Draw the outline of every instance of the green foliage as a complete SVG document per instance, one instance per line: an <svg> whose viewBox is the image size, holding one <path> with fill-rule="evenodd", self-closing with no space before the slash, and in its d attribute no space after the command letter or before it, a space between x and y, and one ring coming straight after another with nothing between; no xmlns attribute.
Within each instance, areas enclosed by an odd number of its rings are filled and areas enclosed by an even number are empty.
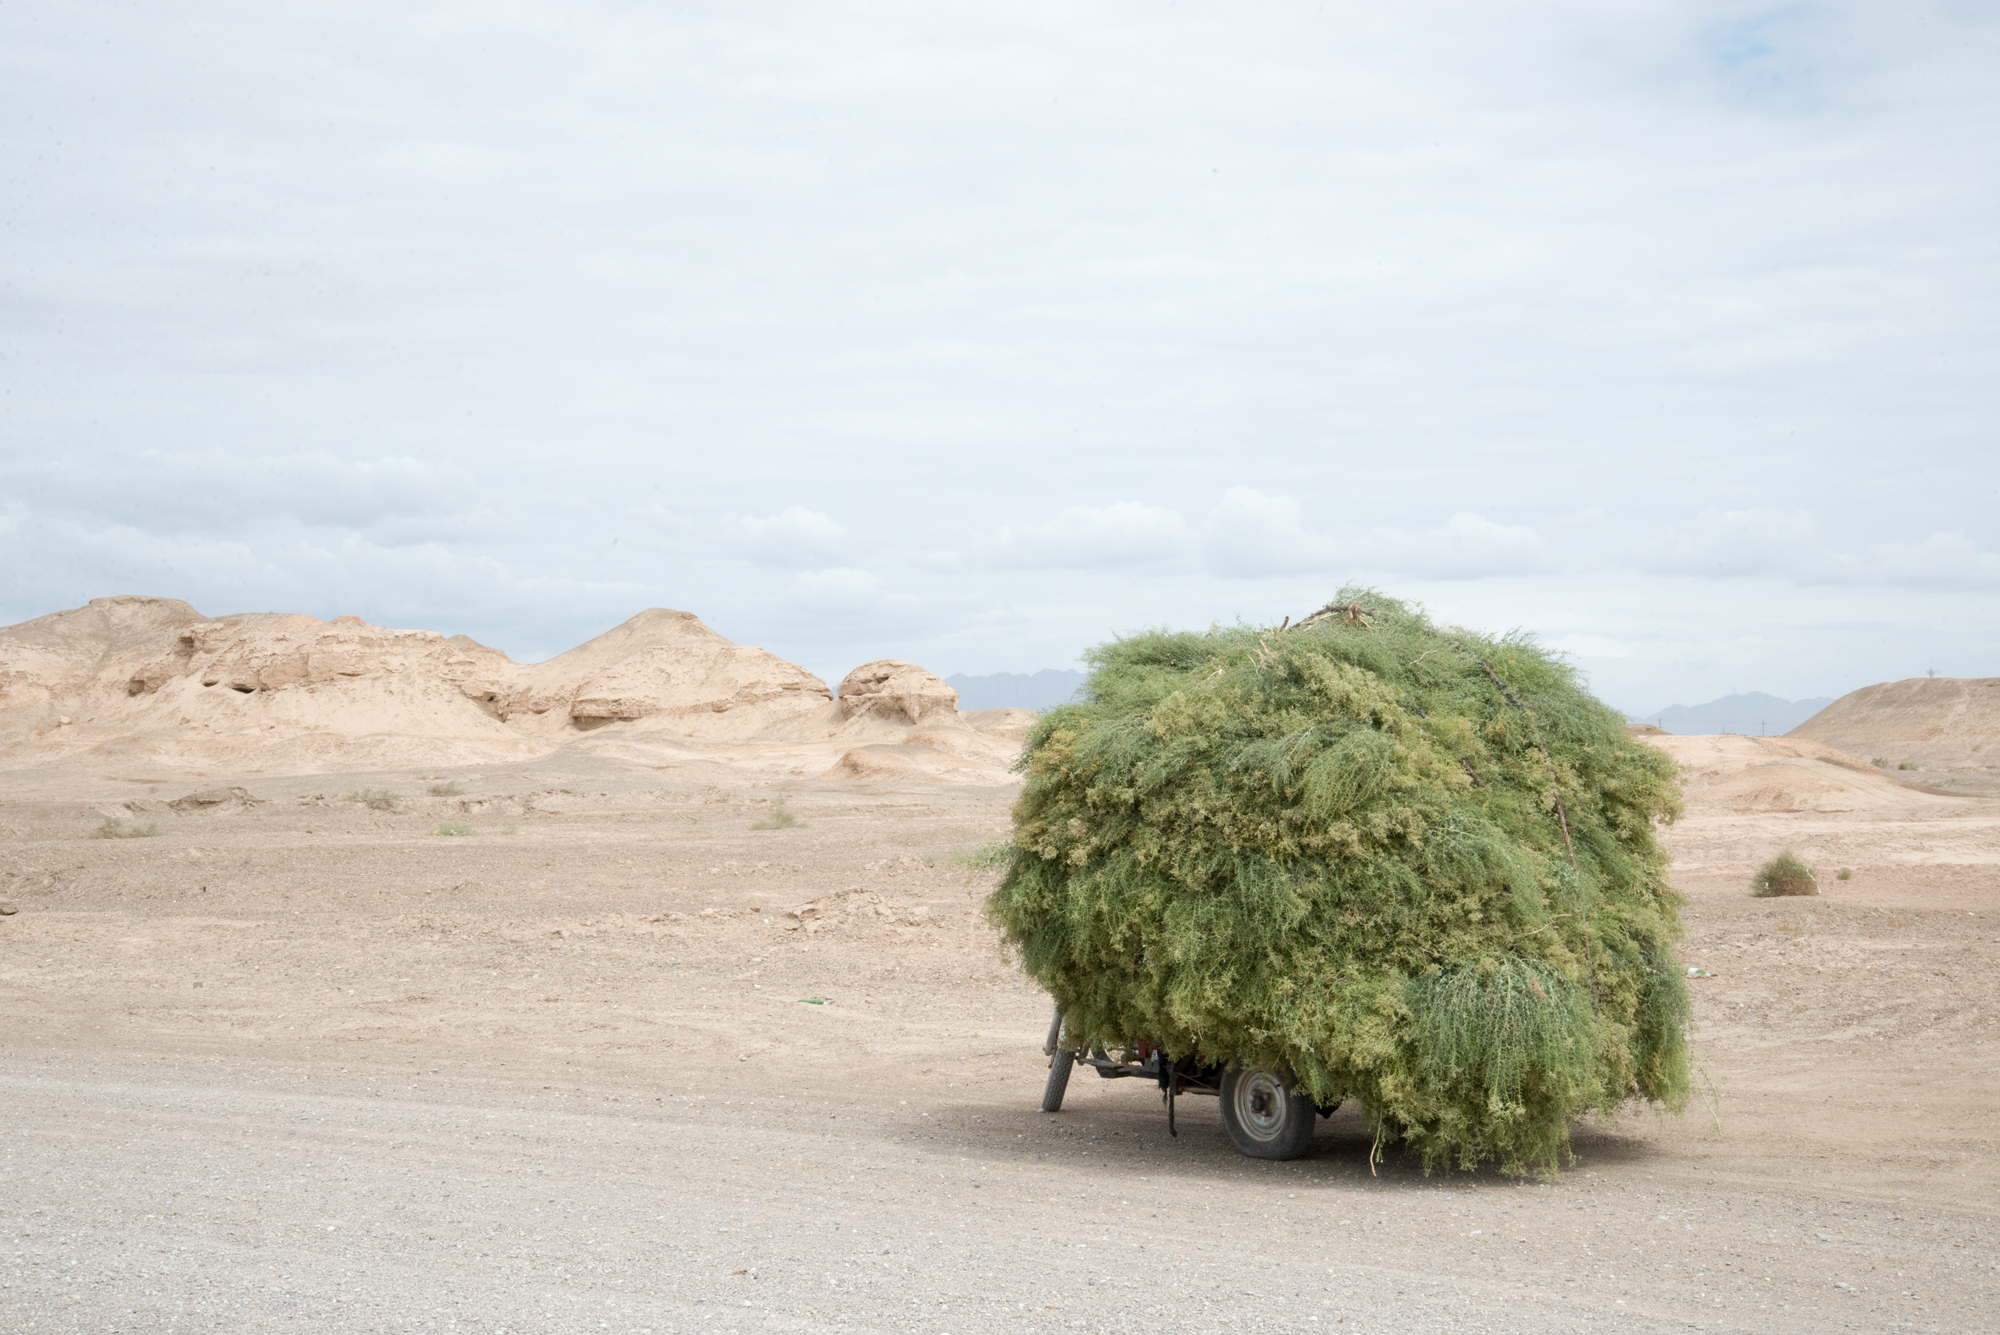
<svg viewBox="0 0 2000 1335"><path fill-rule="evenodd" d="M427 789L428 795L440 797L461 795L462 790L455 780L447 783L434 784Z"/></svg>
<svg viewBox="0 0 2000 1335"><path fill-rule="evenodd" d="M1758 869L1751 882L1752 894L1758 897L1807 896L1820 894L1814 870L1801 862L1790 849L1785 849Z"/></svg>
<svg viewBox="0 0 2000 1335"><path fill-rule="evenodd" d="M398 809L402 800L400 796L392 791L384 789L366 789L345 795L342 800L360 804L379 811L394 811Z"/></svg>
<svg viewBox="0 0 2000 1335"><path fill-rule="evenodd" d="M1852 875L1852 869L1845 867L1841 867L1836 873L1836 879L1842 881L1847 881L1851 879Z"/></svg>
<svg viewBox="0 0 2000 1335"><path fill-rule="evenodd" d="M773 800L768 818L752 824L751 830L770 830L794 828L803 826L788 808L785 796L781 795Z"/></svg>
<svg viewBox="0 0 2000 1335"><path fill-rule="evenodd" d="M1566 663L1519 634L1499 639L1434 626L1422 614L1366 589L1345 589L1336 602L1369 611L1316 617L1298 628L1143 633L1098 648L1080 701L1047 711L1030 735L1005 877L986 905L1031 974L1063 1005L1072 1042L1157 1041L1171 1054L1288 1067L1320 1103L1359 1098L1385 1138L1407 1141L1431 1164L1497 1160L1505 1170L1555 1169L1566 1151L1570 1119L1641 1096L1680 1110L1688 1093L1686 986L1672 952L1680 927L1653 826L1681 812L1674 762L1629 735L1620 716L1587 695Z"/></svg>
<svg viewBox="0 0 2000 1335"><path fill-rule="evenodd" d="M115 818L107 818L102 824L91 831L89 837L101 839L119 839L157 837L161 833L157 825L151 823L141 826L134 825L130 826Z"/></svg>

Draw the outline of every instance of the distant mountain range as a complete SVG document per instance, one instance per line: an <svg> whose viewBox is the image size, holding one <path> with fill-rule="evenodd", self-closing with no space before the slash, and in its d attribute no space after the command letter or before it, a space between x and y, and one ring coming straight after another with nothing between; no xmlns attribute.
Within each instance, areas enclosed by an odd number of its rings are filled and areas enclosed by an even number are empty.
<svg viewBox="0 0 2000 1335"><path fill-rule="evenodd" d="M970 710L1005 707L1021 707L1043 710L1068 701L1085 680L1086 673L1076 670L1045 669L1032 674L1000 673L977 676L955 674L944 679L959 693L959 709Z"/></svg>
<svg viewBox="0 0 2000 1335"><path fill-rule="evenodd" d="M1626 715L1631 722L1656 724L1666 732L1678 735L1733 733L1741 735L1784 735L1833 702L1833 696L1788 700L1759 692L1728 695L1696 706L1674 705L1647 713Z"/></svg>

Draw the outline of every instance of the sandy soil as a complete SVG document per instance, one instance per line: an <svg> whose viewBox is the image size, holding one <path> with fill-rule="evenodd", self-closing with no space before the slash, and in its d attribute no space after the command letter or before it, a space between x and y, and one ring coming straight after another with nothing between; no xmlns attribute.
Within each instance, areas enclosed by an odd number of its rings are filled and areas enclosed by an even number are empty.
<svg viewBox="0 0 2000 1335"><path fill-rule="evenodd" d="M0 921L0 1326L8 1330L993 1330L1770 1331L1999 1329L2000 802L1879 785L1829 801L1848 781L1807 755L1699 750L1706 739L1666 739L1691 769L1690 816L1672 831L1688 922L1704 1100L1678 1120L1642 1113L1578 1131L1576 1167L1553 1184L1471 1173L1429 1177L1395 1157L1371 1175L1364 1124L1352 1107L1323 1124L1310 1158L1273 1166L1234 1155L1211 1102L1184 1099L1173 1139L1154 1091L1080 1075L1062 1115L1038 1115L1047 1003L1003 958L975 909L986 879L953 859L1004 834L1011 786L795 780L781 789L802 827L758 830L780 788L739 768L561 752L522 764L337 776L36 770L0 775L0 898L20 908ZM1783 844L1823 869L1821 898L1759 902L1744 892L1751 868ZM232 784L258 801L167 802Z"/></svg>

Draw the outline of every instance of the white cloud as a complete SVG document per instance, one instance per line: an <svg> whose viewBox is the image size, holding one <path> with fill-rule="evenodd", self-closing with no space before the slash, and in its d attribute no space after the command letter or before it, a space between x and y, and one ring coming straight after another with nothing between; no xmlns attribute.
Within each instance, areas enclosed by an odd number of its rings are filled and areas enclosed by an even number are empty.
<svg viewBox="0 0 2000 1335"><path fill-rule="evenodd" d="M764 564L789 567L822 564L840 557L850 547L847 530L820 511L793 506L770 516L725 516L719 526L730 554Z"/></svg>
<svg viewBox="0 0 2000 1335"><path fill-rule="evenodd" d="M1344 576L1363 573L1460 579L1552 571L1559 564L1547 543L1533 527L1501 524L1470 513L1455 513L1440 526L1406 527L1348 525L1338 530L1310 523L1300 502L1289 496L1269 496L1249 488L1231 488L1210 516L1204 535L1204 553L1211 571L1241 578L1332 573ZM1318 511L1330 515L1366 511L1345 496Z"/></svg>
<svg viewBox="0 0 2000 1335"><path fill-rule="evenodd" d="M821 615L846 615L869 614L879 610L893 598L886 583L880 576L868 571L847 567L797 573L787 584L786 601L793 608Z"/></svg>
<svg viewBox="0 0 2000 1335"><path fill-rule="evenodd" d="M738 561L782 569L819 568L857 555L851 532L821 511L795 505L770 515L726 513L703 518L656 503L629 508L619 521L599 525L615 533L625 531L639 546L671 555L683 561L702 562Z"/></svg>
<svg viewBox="0 0 2000 1335"><path fill-rule="evenodd" d="M1288 496L1269 496L1250 487L1230 487L1208 518L1202 537L1202 550L1209 570L1228 576L1255 577L1325 572L1340 563L1332 539L1308 526L1298 501Z"/></svg>
<svg viewBox="0 0 2000 1335"><path fill-rule="evenodd" d="M471 541L490 536L494 519L474 475L455 462L396 456L345 457L325 450L305 450L254 458L212 447L177 449L141 449L108 461L85 453L43 454L21 449L0 460L0 486L44 513L98 516L159 533L243 534L279 525L361 532L390 545L447 537Z"/></svg>
<svg viewBox="0 0 2000 1335"><path fill-rule="evenodd" d="M10 300L0 307L0 621L135 587L218 606L300 607L466 627L509 647L562 648L656 602L815 662L949 645L952 670L1031 669L1131 625L1298 612L1350 576L1449 597L1469 619L1627 645L1647 670L1876 671L1885 604L1922 608L1895 635L1983 671L2000 651L2000 510L1989 441L2000 358L2000 177L1989 169L2000 25L1980 6L1582 5L1570 0L1265 10L1204 6L786 6L782 23L722 9L437 5L334 6L0 6ZM1830 649L1749 650L1745 637L1806 606ZM1632 590L1670 587L1672 627L1630 627Z"/></svg>
<svg viewBox="0 0 2000 1335"><path fill-rule="evenodd" d="M1502 524L1471 513L1456 513L1441 526L1423 529L1377 529L1357 544L1370 555L1365 560L1370 567L1430 578L1477 579L1506 575L1553 573L1561 565L1549 544L1532 526Z"/></svg>
<svg viewBox="0 0 2000 1335"><path fill-rule="evenodd" d="M1642 572L1730 580L1780 578L1803 586L1916 587L1942 590L2000 588L2000 555L1985 549L1962 531L1934 533L1922 539L1852 543L1835 540L1815 515L1799 511L1755 509L1734 511L1703 511L1687 524L1633 534L1625 546L1626 559Z"/></svg>
<svg viewBox="0 0 2000 1335"><path fill-rule="evenodd" d="M1648 533L1642 528L1630 534L1630 558L1638 568L1652 573L1681 574L1715 578L1791 575L1822 567L1826 556L1816 520L1808 513L1768 508L1725 511L1704 509L1689 522Z"/></svg>
<svg viewBox="0 0 2000 1335"><path fill-rule="evenodd" d="M1983 550L1966 533L1954 532L1937 533L1917 543L1871 543L1867 574L1874 576L1871 582L1939 589L2000 589L2000 553Z"/></svg>
<svg viewBox="0 0 2000 1335"><path fill-rule="evenodd" d="M1633 649L1623 642L1602 636L1588 635L1564 635L1549 641L1550 647L1567 654L1586 659L1620 659L1632 657Z"/></svg>
<svg viewBox="0 0 2000 1335"><path fill-rule="evenodd" d="M1103 507L1071 506L1044 523L1020 527L1002 527L995 536L987 562L996 567L1026 569L1094 569L1138 567L1187 560L1191 542L1186 523L1176 511L1127 501Z"/></svg>

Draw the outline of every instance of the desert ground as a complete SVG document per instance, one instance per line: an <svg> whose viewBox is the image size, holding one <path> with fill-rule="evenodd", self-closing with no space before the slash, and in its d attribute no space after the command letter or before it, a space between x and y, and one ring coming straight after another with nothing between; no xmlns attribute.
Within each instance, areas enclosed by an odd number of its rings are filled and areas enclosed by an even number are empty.
<svg viewBox="0 0 2000 1335"><path fill-rule="evenodd" d="M660 768L561 754L529 764L327 776L10 773L0 784L11 915L0 920L5 1209L0 1306L13 1330L1268 1329L1433 1330L1985 1330L2000 1327L2000 1232L1996 1232L2000 804L1883 787L1878 811L1737 811L1700 805L1675 829L1698 1006L1695 1047L1708 1096L1677 1120L1644 1113L1578 1131L1574 1167L1553 1183L1366 1163L1368 1134L1351 1108L1324 1123L1311 1157L1287 1165L1249 1162L1229 1149L1212 1102L1184 1100L1172 1139L1155 1091L1080 1075L1062 1114L1038 1113L1048 1003L1010 966L976 909L989 877L962 859L1005 833L1011 785L750 780L722 762ZM1743 889L1751 866L1780 842L1853 873L1816 899L1754 900ZM1669 739L1685 762L1722 770L1749 739ZM251 795L174 809L166 801L232 786ZM801 825L758 831L781 794ZM110 819L153 836L91 838Z"/></svg>
<svg viewBox="0 0 2000 1335"><path fill-rule="evenodd" d="M1393 1153L1371 1171L1362 1110L1339 1109L1298 1162L1252 1162L1229 1148L1213 1101L1184 1098L1173 1137L1155 1089L1079 1073L1061 1114L1039 1113L1049 1003L1006 957L977 909L992 880L975 853L1005 836L1016 782L989 754L1018 746L1021 719L942 719L925 703L892 733L837 716L813 743L648 736L614 717L513 757L496 742L478 763L333 767L322 750L296 765L261 723L205 747L71 742L82 712L0 755L0 940L0 1327L10 1332L325 1331L1975 1331L2000 1330L2000 800L1863 763L1807 740L1654 737L1685 765L1689 815L1666 832L1683 892L1702 1096L1679 1118L1642 1110L1576 1129L1574 1164L1553 1181L1421 1169ZM1784 845L1821 869L1821 896L1759 901L1746 891L1751 869ZM195 671L186 698L259 709L266 686L205 689Z"/></svg>

